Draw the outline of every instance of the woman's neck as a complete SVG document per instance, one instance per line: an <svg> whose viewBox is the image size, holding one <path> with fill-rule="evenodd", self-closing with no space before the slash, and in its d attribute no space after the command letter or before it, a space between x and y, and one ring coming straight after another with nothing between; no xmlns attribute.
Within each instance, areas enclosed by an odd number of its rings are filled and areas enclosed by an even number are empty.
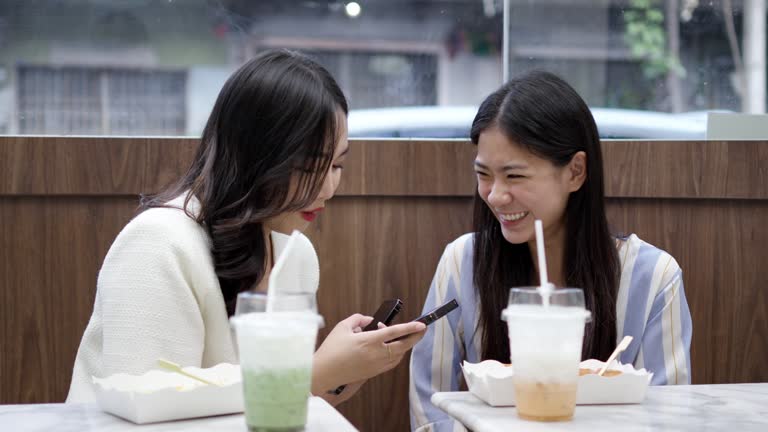
<svg viewBox="0 0 768 432"><path fill-rule="evenodd" d="M545 240L546 261L547 271L549 282L556 286L563 287L567 286L564 264L565 236L565 222L546 230L544 234ZM536 282L538 285L539 277L539 269L536 240L535 238L528 242L529 248L536 273Z"/></svg>

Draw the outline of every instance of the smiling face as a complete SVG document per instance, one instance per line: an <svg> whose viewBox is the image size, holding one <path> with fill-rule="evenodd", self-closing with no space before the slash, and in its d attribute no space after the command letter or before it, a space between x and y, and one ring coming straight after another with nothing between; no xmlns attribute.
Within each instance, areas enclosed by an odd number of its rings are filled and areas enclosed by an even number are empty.
<svg viewBox="0 0 768 432"><path fill-rule="evenodd" d="M560 167L545 159L538 157L519 144L506 137L497 127L493 126L482 132L478 140L478 152L475 163L479 195L497 219L504 237L509 243L520 244L535 241L534 219L542 219L546 238L560 238L564 232L565 222L565 211L570 193L579 189L585 180L586 155L579 151L566 166Z"/></svg>
<svg viewBox="0 0 768 432"><path fill-rule="evenodd" d="M340 111L337 121L339 131L332 161L327 172L321 189L318 195L311 204L298 211L283 213L266 221L265 225L268 229L286 234L290 234L294 230L304 232L325 207L327 201L333 197L340 183L343 167L349 148L347 136L347 117ZM299 173L292 176L288 196L293 196L298 186Z"/></svg>

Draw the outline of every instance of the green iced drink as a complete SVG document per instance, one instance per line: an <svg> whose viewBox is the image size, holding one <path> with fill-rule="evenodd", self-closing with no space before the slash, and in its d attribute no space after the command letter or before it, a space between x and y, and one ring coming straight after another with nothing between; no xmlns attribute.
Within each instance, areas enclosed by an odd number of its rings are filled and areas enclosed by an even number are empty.
<svg viewBox="0 0 768 432"><path fill-rule="evenodd" d="M303 430L307 419L307 405L311 383L311 368L307 367L282 369L254 370L243 369L244 400L246 420L249 430L253 432L276 432L299 431Z"/></svg>
<svg viewBox="0 0 768 432"><path fill-rule="evenodd" d="M284 312L280 311L267 313L249 313L234 317L232 322L236 329L241 371L243 378L244 407L246 423L250 432L292 432L304 430L308 416L307 412L311 388L312 363L315 344L320 316L310 311Z"/></svg>

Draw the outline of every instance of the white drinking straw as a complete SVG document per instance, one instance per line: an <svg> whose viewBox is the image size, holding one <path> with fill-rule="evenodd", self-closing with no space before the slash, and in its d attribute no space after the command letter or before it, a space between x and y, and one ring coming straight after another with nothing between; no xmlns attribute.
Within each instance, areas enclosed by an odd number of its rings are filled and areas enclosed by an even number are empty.
<svg viewBox="0 0 768 432"><path fill-rule="evenodd" d="M536 219L535 222L535 231L537 246L538 263L540 280L540 289L542 294L542 298L544 302L544 306L549 306L549 295L551 288L548 279L546 261L544 241L543 228L541 220Z"/></svg>

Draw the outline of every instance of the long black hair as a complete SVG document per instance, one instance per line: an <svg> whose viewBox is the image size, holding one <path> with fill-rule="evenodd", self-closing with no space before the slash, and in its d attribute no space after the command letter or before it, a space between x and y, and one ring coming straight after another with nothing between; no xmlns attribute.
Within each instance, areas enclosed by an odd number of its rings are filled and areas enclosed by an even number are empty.
<svg viewBox="0 0 768 432"><path fill-rule="evenodd" d="M617 336L615 308L620 274L620 266L615 241L610 233L605 213L602 156L597 128L589 109L577 92L562 79L550 73L535 71L511 80L488 97L481 105L471 128L471 140L476 146L482 133L495 126L510 140L533 154L561 167L566 166L577 152L584 151L587 157L586 179L581 188L570 194L565 211L566 241L564 252L564 267L567 286L583 288L586 306L592 312L592 322L586 326L582 358L606 359L615 346ZM481 303L479 328L482 332L483 349L482 358L508 363L510 356L506 325L500 319L500 312L507 304L509 287L536 285L533 259L527 244L511 244L504 239L499 223L484 201L476 192L474 207L474 282Z"/></svg>
<svg viewBox="0 0 768 432"><path fill-rule="evenodd" d="M286 50L276 50L263 53L244 64L226 82L220 92L204 129L199 147L188 171L175 185L159 194L142 199L141 210L167 206L167 202L188 191L184 204L184 210L207 230L212 240L211 250L216 272L229 314L233 314L237 294L251 288L264 277L269 249L263 233L263 221L285 212L300 210L311 204L318 195L332 160L340 129L339 116L348 114L347 101L334 79L324 68L304 55ZM199 210L194 216L187 207L192 198L199 200ZM297 187L290 188L292 178L296 179Z"/></svg>

